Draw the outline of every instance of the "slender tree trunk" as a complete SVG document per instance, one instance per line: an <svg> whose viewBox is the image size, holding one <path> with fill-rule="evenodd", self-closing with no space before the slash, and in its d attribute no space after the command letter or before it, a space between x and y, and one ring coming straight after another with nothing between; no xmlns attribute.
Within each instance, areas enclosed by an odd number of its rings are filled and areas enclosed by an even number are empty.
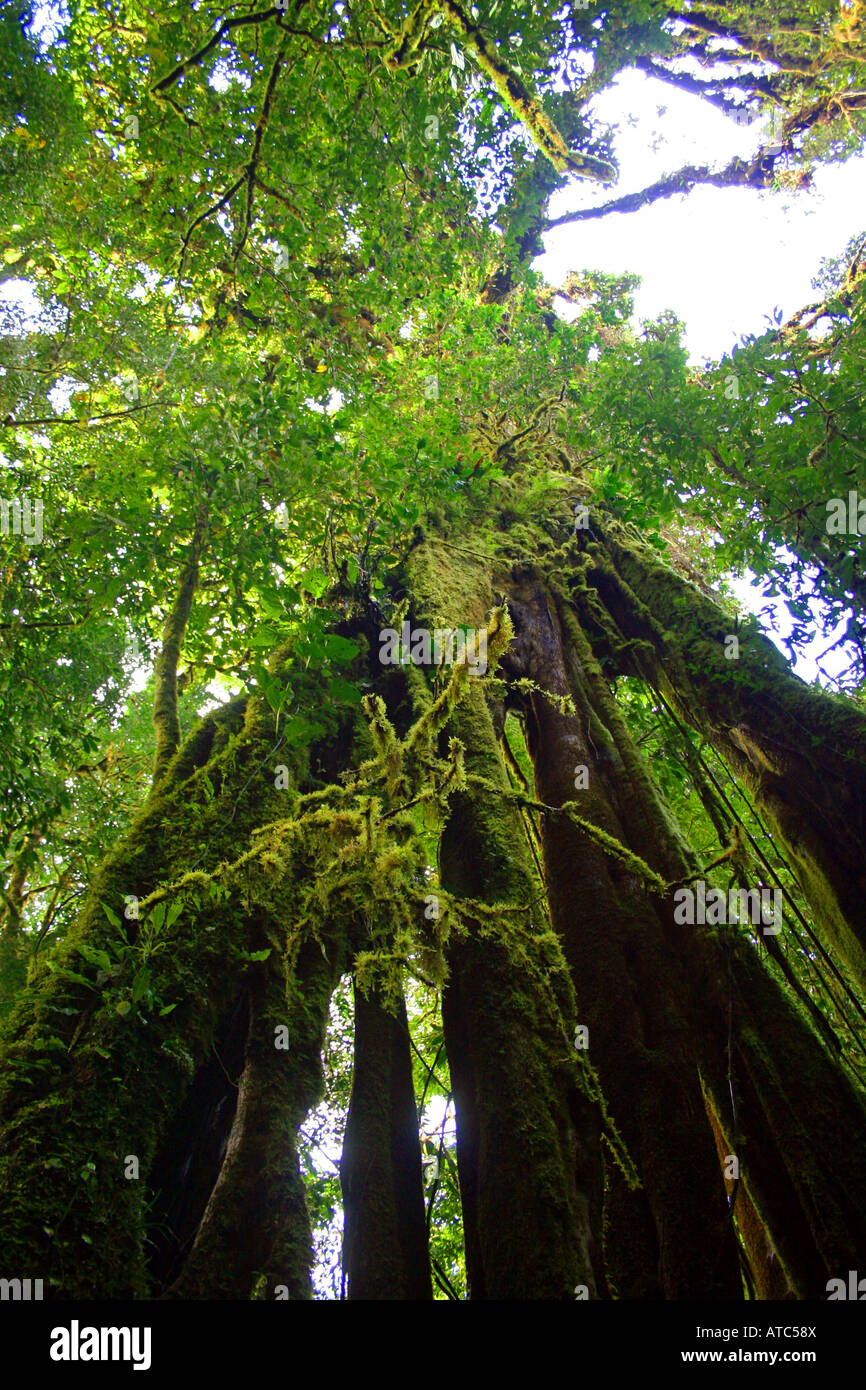
<svg viewBox="0 0 866 1390"><path fill-rule="evenodd" d="M184 638L199 580L201 554L208 521L208 506L203 503L196 518L192 540L179 579L176 593L165 623L161 648L154 667L153 721L156 738L153 787L157 787L178 747L181 738L177 704L177 673Z"/></svg>
<svg viewBox="0 0 866 1390"><path fill-rule="evenodd" d="M748 1195L779 1258L787 1280L799 1299L826 1298L827 1270L802 1207L795 1184L789 1175L780 1143L773 1131L750 1079L741 1066L734 1071L733 1090L736 1107L736 1122L732 1107L732 1084L726 1068L715 1059L705 1063L704 1072L708 1101L724 1139L723 1162L738 1156L741 1189Z"/></svg>
<svg viewBox="0 0 866 1390"><path fill-rule="evenodd" d="M350 1299L424 1300L432 1298L417 1110L414 1092L406 1010L402 1003L396 1015L387 1011L375 993L368 997L355 987L354 1075L340 1168L344 1205L343 1267Z"/></svg>

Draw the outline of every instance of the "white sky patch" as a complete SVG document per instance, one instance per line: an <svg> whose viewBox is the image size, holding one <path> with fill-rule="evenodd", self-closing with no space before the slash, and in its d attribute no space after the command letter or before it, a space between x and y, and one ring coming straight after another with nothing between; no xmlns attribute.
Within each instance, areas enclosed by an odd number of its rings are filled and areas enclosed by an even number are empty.
<svg viewBox="0 0 866 1390"><path fill-rule="evenodd" d="M810 682L818 679L822 685L830 684L849 667L853 656L853 650L843 645L836 645L847 627L848 617L843 617L833 629L823 630L818 604L810 601L809 605L819 630L812 640L801 645L794 667L795 672L803 679ZM760 587L762 581L750 572L741 578L729 578L727 584L735 598L748 611L757 614L768 608L772 609L773 619L761 618L762 629L778 649L790 660L790 652L783 639L790 635L795 623L789 612L783 595L773 598L764 596Z"/></svg>
<svg viewBox="0 0 866 1390"><path fill-rule="evenodd" d="M87 389L87 383L68 376L65 376L59 380L48 393L48 399L52 407L58 415L62 415L71 408L71 399L73 394L78 391Z"/></svg>
<svg viewBox="0 0 866 1390"><path fill-rule="evenodd" d="M37 296L31 283L23 279L16 278L3 281L0 285L0 332L10 332L10 325L3 325L4 313L17 317L24 316L30 320L38 320L43 311L43 307Z"/></svg>
<svg viewBox="0 0 866 1390"><path fill-rule="evenodd" d="M29 31L37 37L43 52L59 39L69 22L69 10L65 3L57 3L57 0L50 0L47 4L43 0L39 0L33 7Z"/></svg>
<svg viewBox="0 0 866 1390"><path fill-rule="evenodd" d="M801 192L704 187L660 201L638 211L555 228L546 235L546 253L535 264L552 284L561 284L569 270L595 269L611 274L638 273L644 281L635 296L635 319L653 318L670 309L686 324L686 342L693 362L729 352L742 334L766 332L767 319L778 305L786 317L816 297L811 283L824 257L840 254L848 240L866 226L866 155L841 164L817 168L812 190ZM741 126L702 100L631 70L593 104L600 118L620 125L615 144L622 170L616 188L603 190L576 182L551 199L550 217L636 191L687 164L723 167L736 155L749 159L769 132L768 120L760 119L750 126Z"/></svg>
<svg viewBox="0 0 866 1390"><path fill-rule="evenodd" d="M850 238L866 229L866 155L816 168L812 188L801 192L699 186L687 195L675 195L640 210L562 226L547 233L545 254L535 263L551 284L562 284L569 271L597 270L610 274L637 273L643 279L635 294L635 325L671 309L685 325L685 343L694 364L728 354L742 335L765 333L777 306L785 318L817 297L812 284L824 258L841 254ZM614 190L576 182L553 197L548 215L554 217L636 191L687 165L723 168L735 156L750 160L759 146L771 142L769 117L761 115L750 125L740 124L699 98L631 69L593 103L598 117L619 127L614 144L622 173ZM826 683L849 666L852 654L841 646L822 656L843 627L834 632L819 632L793 666L803 680ZM765 600L752 576L727 581L733 594L746 610L757 614L772 604L778 632L761 620L768 636L790 660L782 638L794 625L783 598Z"/></svg>
<svg viewBox="0 0 866 1390"><path fill-rule="evenodd" d="M449 1102L447 1097L438 1095L428 1098L425 1104L421 1125L422 1137L437 1141L443 1132L443 1118L445 1119L444 1136L446 1146L451 1147L456 1143L456 1115L453 1102Z"/></svg>
<svg viewBox="0 0 866 1390"><path fill-rule="evenodd" d="M232 67L228 59L220 59L216 63L209 79L209 84L212 89L223 94L233 82L237 82L247 90L251 87L251 80L248 75Z"/></svg>
<svg viewBox="0 0 866 1390"><path fill-rule="evenodd" d="M331 387L329 391L328 399L324 404L312 398L306 398L304 403L307 408L319 414L323 413L332 414L339 410L345 402L345 396L336 388Z"/></svg>

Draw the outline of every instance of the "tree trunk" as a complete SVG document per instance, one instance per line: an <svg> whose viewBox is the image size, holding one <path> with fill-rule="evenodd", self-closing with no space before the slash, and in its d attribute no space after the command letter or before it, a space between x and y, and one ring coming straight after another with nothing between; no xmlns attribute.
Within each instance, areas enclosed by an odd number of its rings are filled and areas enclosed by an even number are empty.
<svg viewBox="0 0 866 1390"><path fill-rule="evenodd" d="M803 1296L822 1297L828 1276L856 1264L856 1252L866 1244L866 1212L861 1195L866 1188L866 1110L862 1094L816 1034L809 1019L762 964L750 939L738 933L736 926L708 929L678 923L669 891L660 916L669 950L684 966L683 1014L689 1019L695 1055L716 1116L730 1143L728 1153L739 1159L742 1177L793 1287ZM674 831L665 837L666 817L659 793L647 775L630 778L627 826L653 824L660 841L654 852L632 829L631 848L641 847L650 867L681 880L692 871L692 858L681 852L681 839ZM634 762L636 754L601 674L577 625L570 626L575 658L588 670L599 707L626 762ZM837 1142L840 1131L850 1137L843 1146ZM780 1199L782 1187L794 1201ZM656 804L645 811L647 798Z"/></svg>
<svg viewBox="0 0 866 1390"><path fill-rule="evenodd" d="M270 941L284 942L292 902L290 865L286 884L275 887L270 874L260 884L258 859L234 889L219 888L219 866L234 861L258 826L285 814L285 795L275 789L273 769L279 739L268 708L254 700L233 702L200 724L167 767L161 783L121 844L100 868L78 924L48 965L43 962L5 1025L3 1089L0 1098L0 1235L10 1266L49 1281L50 1296L126 1298L148 1295L145 1189L164 1136L176 1121L197 1077L208 1092L203 1103L192 1097L189 1113L202 1114L214 1093L203 1069L233 1013L247 972L254 992L261 968L238 963L238 952L260 949L263 927ZM291 1053L280 1084L264 1072L267 1041L251 1035L233 1136L235 1145L250 1143L253 1123L304 1057ZM156 888L175 882L181 915L154 932L151 907L138 908ZM159 1201L184 1207L184 1195L163 1190ZM296 1112L312 1088L301 1078L295 1096ZM216 1130L224 1132L231 1106L223 1108ZM270 1019L257 1002L254 1019ZM223 1252L222 1263L229 1272L233 1255ZM313 1010L314 1032L322 1026Z"/></svg>
<svg viewBox="0 0 866 1390"><path fill-rule="evenodd" d="M598 1114L578 1087L570 1046L575 1008L563 960L538 908L531 909L534 885L518 812L506 802L483 791L456 796L441 842L442 887L458 896L495 904L521 905L526 936L519 951L479 924L476 932L454 941L448 955L449 979L442 999L445 1036L457 1116L457 1152L469 1294L472 1299L564 1299L605 1295L601 1258L602 1175ZM467 770L506 790L507 782L490 713L479 690L459 709L455 730L467 747Z"/></svg>
<svg viewBox="0 0 866 1390"><path fill-rule="evenodd" d="M542 832L546 879L553 923L561 937L579 1001L579 1020L589 1027L589 1056L598 1072L609 1109L637 1167L653 1220L655 1269L623 1270L619 1294L704 1299L741 1297L742 1288L736 1247L689 1031L677 1005L683 991L679 963L666 945L654 904L634 872L617 862L567 815L542 814ZM529 582L511 602L518 638L508 662L516 675L529 677L543 692L530 696L529 742L539 799L551 808L577 800L581 817L621 842L626 834L613 806L622 773L609 732L590 712L586 689L576 692L577 715L563 714L555 698L569 695L559 624L542 589ZM629 1237L612 1223L617 1217L631 1222L634 1204L619 1199L607 1216L611 1244Z"/></svg>
<svg viewBox="0 0 866 1390"><path fill-rule="evenodd" d="M432 1296L419 1137L406 1010L402 1002L396 1015L387 1011L375 991L368 997L355 986L354 1067L352 1089L340 1167L344 1207L343 1267L350 1299L431 1300Z"/></svg>
<svg viewBox="0 0 866 1390"><path fill-rule="evenodd" d="M330 999L341 963L339 949L333 941L326 957L316 942L307 942L296 967L292 1006L287 1007L285 984L281 970L268 961L250 985L249 1025L244 1066L238 1085L237 1107L225 1155L189 1256L168 1296L188 1299L311 1298L312 1244L308 1213L296 1147L297 1131L308 1111L323 1095L321 1056Z"/></svg>
<svg viewBox="0 0 866 1390"><path fill-rule="evenodd" d="M657 554L614 521L593 516L593 531L601 540L587 543L588 565L573 593L580 604L587 583L594 586L624 638L618 653L628 667L657 684L683 718L701 730L754 793L798 869L803 889L816 912L817 924L849 966L862 987L866 987L866 919L862 906L866 896L866 717L849 703L808 687L793 674L778 650L749 623L738 628L714 601L676 574Z"/></svg>

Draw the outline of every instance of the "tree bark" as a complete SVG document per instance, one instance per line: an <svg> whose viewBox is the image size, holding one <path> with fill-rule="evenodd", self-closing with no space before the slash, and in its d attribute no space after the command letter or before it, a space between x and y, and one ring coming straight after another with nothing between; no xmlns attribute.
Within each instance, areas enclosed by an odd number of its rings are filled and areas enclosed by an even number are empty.
<svg viewBox="0 0 866 1390"><path fill-rule="evenodd" d="M296 1147L298 1126L323 1093L321 1055L331 996L341 963L339 946L333 941L326 957L316 942L308 942L295 969L294 1007L288 1007L282 971L268 960L249 985L250 1017L244 1066L238 1085L237 1105L225 1156L184 1269L167 1293L169 1297L189 1299L311 1298L312 1237Z"/></svg>
<svg viewBox="0 0 866 1390"><path fill-rule="evenodd" d="M866 987L866 860L862 849L866 833L866 716L850 704L800 682L771 643L749 624L738 629L717 603L676 574L655 553L616 522L593 515L593 533L600 539L587 543L589 563L582 583L571 589L579 605L587 583L594 586L624 638L620 655L624 666L658 685L682 718L701 730L755 795L796 866L820 929L847 963L862 987ZM737 637L738 655L725 656L734 650L729 638Z"/></svg>
<svg viewBox="0 0 866 1390"><path fill-rule="evenodd" d="M826 1279L851 1266L866 1241L866 1106L863 1095L814 1031L810 1020L763 965L751 941L733 926L710 929L678 923L670 893L663 898L660 918L671 955L683 962L685 987L682 999L702 1077L715 1115L729 1142L729 1153L740 1160L741 1175L793 1288L803 1297L824 1297ZM628 842L646 856L649 866L680 882L694 865L666 816L660 794L647 774L638 771L630 779L627 820ZM574 660L588 671L597 704L625 759L633 764L637 756L611 694L577 624L569 628ZM633 826L653 825L660 841L654 850ZM840 1131L850 1137L844 1145L837 1143Z"/></svg>
<svg viewBox="0 0 866 1390"><path fill-rule="evenodd" d="M605 1296L601 1236L603 1186L599 1114L576 1084L570 1045L575 1005L555 942L542 938L537 906L530 929L538 943L533 964L549 971L549 991L561 1020L557 1027L536 973L502 942L478 931L454 940L448 955L449 979L442 999L445 1036L457 1116L457 1158L463 1215L468 1289L471 1299L564 1299ZM523 904L528 920L534 887L518 810L480 792L455 796L441 843L441 882L449 892L489 904ZM477 689L459 709L454 730L466 745L468 770L506 789L507 782L490 713Z"/></svg>
<svg viewBox="0 0 866 1390"><path fill-rule="evenodd" d="M542 814L542 837L550 910L572 972L579 1003L579 1020L589 1027L589 1057L598 1072L609 1108L638 1169L654 1226L656 1270L622 1270L620 1296L709 1299L741 1297L742 1287L736 1247L711 1132L706 1117L693 1044L679 1006L684 988L680 963L666 945L653 902L635 874L613 859L566 815ZM559 625L546 594L531 581L510 601L518 636L508 667L549 693L530 695L529 743L539 800L552 808L577 800L583 818L621 841L627 837L608 787L616 788L622 773L610 735L597 717L590 718L586 690L576 691L576 715L563 713L554 699L570 695ZM634 1204L619 1200L608 1215L631 1221ZM609 1232L613 1244L629 1238L618 1226ZM575 790L577 769L587 771L586 787Z"/></svg>
<svg viewBox="0 0 866 1390"><path fill-rule="evenodd" d="M432 1296L423 1189L421 1153L405 1003L396 1015L388 1012L375 992L368 998L355 986L354 1074L340 1169L344 1206L343 1267L350 1299L431 1300Z"/></svg>
<svg viewBox="0 0 866 1390"><path fill-rule="evenodd" d="M211 897L207 887L219 865L234 862L257 826L285 814L285 796L274 789L275 726L263 701L235 701L202 722L180 750L128 834L99 870L77 926L50 961L41 962L4 1027L0 1149L0 1237L11 1265L48 1281L49 1296L129 1298L148 1295L145 1187L165 1134L176 1119L234 1008L249 965L238 964L238 953L258 948L263 925L274 940L290 925L279 917L288 890L249 881L245 891L253 906L239 906L237 892ZM149 914L125 916L163 884L178 883L191 869L196 875L179 894L183 911L158 937L158 951L145 955ZM266 1102L267 1085L259 1072L250 1071L236 1128ZM133 985L146 964L156 1005L145 1015L146 996L131 1000Z"/></svg>

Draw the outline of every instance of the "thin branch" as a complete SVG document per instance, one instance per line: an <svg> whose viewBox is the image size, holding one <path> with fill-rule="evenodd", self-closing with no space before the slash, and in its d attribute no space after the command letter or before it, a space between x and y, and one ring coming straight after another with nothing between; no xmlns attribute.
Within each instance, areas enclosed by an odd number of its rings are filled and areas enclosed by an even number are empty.
<svg viewBox="0 0 866 1390"><path fill-rule="evenodd" d="M156 749L153 779L153 791L157 788L170 761L179 746L181 735L177 704L177 673L181 649L198 583L201 552L207 527L208 513L206 504L202 504L196 520L193 536L172 607L166 620L162 646L154 667L153 723L156 734Z"/></svg>
<svg viewBox="0 0 866 1390"><path fill-rule="evenodd" d="M442 1268L431 1253L430 1260L435 1279L440 1288L451 1301L462 1301Z"/></svg>
<svg viewBox="0 0 866 1390"><path fill-rule="evenodd" d="M769 97L774 97L779 78L765 76L738 74L731 76L713 76L701 78L689 73L664 67L652 56L642 55L633 59L633 65L648 75L695 95L718 107L730 116L746 111L748 103L736 103L720 89L727 87L741 89L745 87Z"/></svg>
<svg viewBox="0 0 866 1390"><path fill-rule="evenodd" d="M0 428L20 428L53 425L69 427L76 427L96 421L119 419L130 417L142 411L162 406L176 406L177 402L160 400L134 406L127 410L106 412L90 416L69 418L61 417L46 417L22 420L16 420L11 414L7 414L0 423Z"/></svg>
<svg viewBox="0 0 866 1390"><path fill-rule="evenodd" d="M254 181L257 187L261 189L265 194L276 199L284 205L293 215L299 223L303 223L303 218L301 213L298 208L294 205L286 195L263 180L257 172L254 175Z"/></svg>
<svg viewBox="0 0 866 1390"><path fill-rule="evenodd" d="M225 35L232 30L241 26L257 25L281 12L275 7L248 15L234 17L225 21L215 35L204 45L189 57L183 60L166 76L152 86L151 91L158 96L172 87L189 68L200 65L210 52L220 45Z"/></svg>
<svg viewBox="0 0 866 1390"><path fill-rule="evenodd" d="M185 256L188 245L195 229L209 217L226 205L247 180L245 172L216 203L207 209L194 220L183 237L181 251L181 266Z"/></svg>
<svg viewBox="0 0 866 1390"><path fill-rule="evenodd" d="M745 51L771 63L782 71L812 76L822 71L826 63L819 60L812 61L789 54L781 54L770 40L742 33L731 27L721 24L709 16L690 9L683 15L673 14L669 17L684 21L689 28L734 41Z"/></svg>
<svg viewBox="0 0 866 1390"><path fill-rule="evenodd" d="M673 174L669 174L641 190L615 198L597 206L576 210L546 221L544 231L563 225L604 217L615 212L633 212L656 201L680 194L687 194L700 184L718 187L741 186L762 189L768 186L772 176L772 167L776 156L761 148L750 163L736 157L722 170L714 170L706 166L685 166Z"/></svg>
<svg viewBox="0 0 866 1390"><path fill-rule="evenodd" d="M233 256L236 262L244 247L251 227L255 193L256 175L261 148L270 113L271 103L285 56L288 40L285 40L278 52L269 77L261 110L256 127L252 154L246 170L247 188L246 210L243 229Z"/></svg>

